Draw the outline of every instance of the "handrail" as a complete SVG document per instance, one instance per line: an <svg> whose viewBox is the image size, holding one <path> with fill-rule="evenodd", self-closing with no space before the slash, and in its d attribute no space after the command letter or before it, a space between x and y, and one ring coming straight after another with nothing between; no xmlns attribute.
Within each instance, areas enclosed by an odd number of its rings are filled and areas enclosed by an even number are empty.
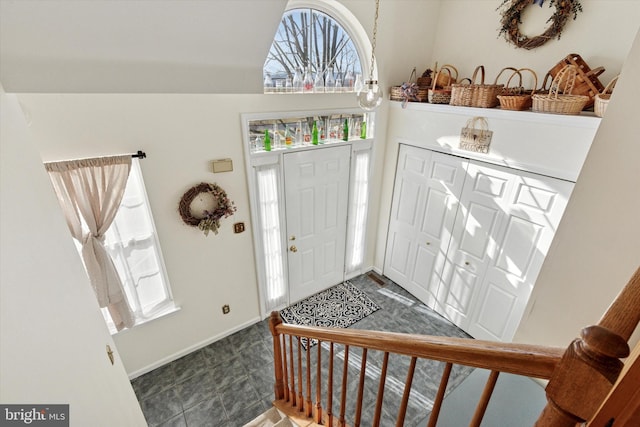
<svg viewBox="0 0 640 427"><path fill-rule="evenodd" d="M362 408L362 396L367 359L367 350L376 350L384 352L372 426L379 427L389 353L412 357L398 414L396 427L402 427L417 357L446 363L427 426L435 427L453 364L487 369L491 372L469 427L479 427L498 377L501 372L550 380L546 388L548 402L535 423L535 427L575 427L576 423L591 420L611 389L623 367L622 359L629 355L628 340L640 320L640 267L597 325L584 328L576 339L566 349L553 347L458 338L351 329L323 328L288 324L284 324L278 312L272 312L269 325L273 337L276 405L281 409L296 408L295 413L309 420L313 417L317 424L345 426L345 398L347 391L347 372L350 346L362 348L360 377L354 427L359 427ZM327 383L327 407L324 413L320 400L324 395L319 382L317 386L314 407L311 394L311 359L310 346L306 346L306 397L303 391L302 362L303 349L301 343L303 339L314 339L329 344ZM344 345L340 410L339 419L332 414L334 344ZM318 345L316 381L320 381L322 352ZM298 362L298 377L296 382L294 367L294 352ZM293 336L298 344L295 349Z"/></svg>
<svg viewBox="0 0 640 427"><path fill-rule="evenodd" d="M509 343L458 338L363 330L313 327L281 323L276 326L276 333L316 339L382 351L464 365L543 379L549 379L564 353L565 348Z"/></svg>

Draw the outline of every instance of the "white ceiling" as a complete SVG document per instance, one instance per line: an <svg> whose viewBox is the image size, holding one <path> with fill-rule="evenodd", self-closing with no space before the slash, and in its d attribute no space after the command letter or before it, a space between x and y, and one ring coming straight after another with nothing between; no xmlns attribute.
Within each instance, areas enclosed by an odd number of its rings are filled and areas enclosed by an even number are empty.
<svg viewBox="0 0 640 427"><path fill-rule="evenodd" d="M0 81L7 92L103 93L262 93L262 67L287 0L0 0Z"/></svg>

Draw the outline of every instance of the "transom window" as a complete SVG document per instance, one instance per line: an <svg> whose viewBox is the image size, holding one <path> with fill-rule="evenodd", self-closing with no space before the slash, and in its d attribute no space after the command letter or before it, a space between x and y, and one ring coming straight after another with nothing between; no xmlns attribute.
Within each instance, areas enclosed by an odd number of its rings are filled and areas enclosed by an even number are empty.
<svg viewBox="0 0 640 427"><path fill-rule="evenodd" d="M297 8L286 11L282 18L264 66L264 93L308 92L351 92L361 84L363 71L360 55L352 38L343 26L328 14L312 8Z"/></svg>

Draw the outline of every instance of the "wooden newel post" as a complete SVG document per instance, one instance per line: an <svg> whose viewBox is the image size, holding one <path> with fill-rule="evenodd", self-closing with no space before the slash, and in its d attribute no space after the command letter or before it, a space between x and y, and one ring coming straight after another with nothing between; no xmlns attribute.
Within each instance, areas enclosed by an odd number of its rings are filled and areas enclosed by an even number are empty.
<svg viewBox="0 0 640 427"><path fill-rule="evenodd" d="M283 322L278 311L273 311L270 316L269 322L269 326L273 339L274 361L274 367L275 381L274 385L275 399L281 401L284 397L283 365L281 351L282 347L281 342L281 335L277 332L276 327Z"/></svg>
<svg viewBox="0 0 640 427"><path fill-rule="evenodd" d="M628 356L630 351L626 340L608 329L601 326L591 326L581 330L581 338L575 340L567 349L550 380L546 388L548 402L535 425L537 427L574 427L577 423L589 420L596 412L611 389L623 366L620 359Z"/></svg>

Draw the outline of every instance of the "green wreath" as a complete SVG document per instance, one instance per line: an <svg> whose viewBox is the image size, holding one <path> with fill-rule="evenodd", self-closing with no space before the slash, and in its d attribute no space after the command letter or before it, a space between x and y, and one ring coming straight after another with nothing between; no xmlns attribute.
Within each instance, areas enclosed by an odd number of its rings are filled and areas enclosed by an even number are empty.
<svg viewBox="0 0 640 427"><path fill-rule="evenodd" d="M582 6L579 0L550 0L549 7L555 6L555 11L547 22L550 24L542 34L531 37L522 34L519 29L519 26L522 22L521 14L526 7L534 4L534 0L504 0L497 10L502 9L501 14L501 26L499 35L504 34L506 39L518 47L530 50L538 47L555 38L559 39L566 23L572 14L574 21L577 17L578 12L582 12ZM537 2L542 5L543 1L538 0Z"/></svg>
<svg viewBox="0 0 640 427"><path fill-rule="evenodd" d="M197 227L207 235L212 231L217 234L220 227L220 219L231 216L236 210L234 202L229 199L225 191L216 184L204 183L200 183L186 191L180 200L178 209L182 219L187 225ZM212 195L217 203L212 211L204 210L199 216L195 216L191 209L191 204L198 195L203 193L208 193Z"/></svg>

